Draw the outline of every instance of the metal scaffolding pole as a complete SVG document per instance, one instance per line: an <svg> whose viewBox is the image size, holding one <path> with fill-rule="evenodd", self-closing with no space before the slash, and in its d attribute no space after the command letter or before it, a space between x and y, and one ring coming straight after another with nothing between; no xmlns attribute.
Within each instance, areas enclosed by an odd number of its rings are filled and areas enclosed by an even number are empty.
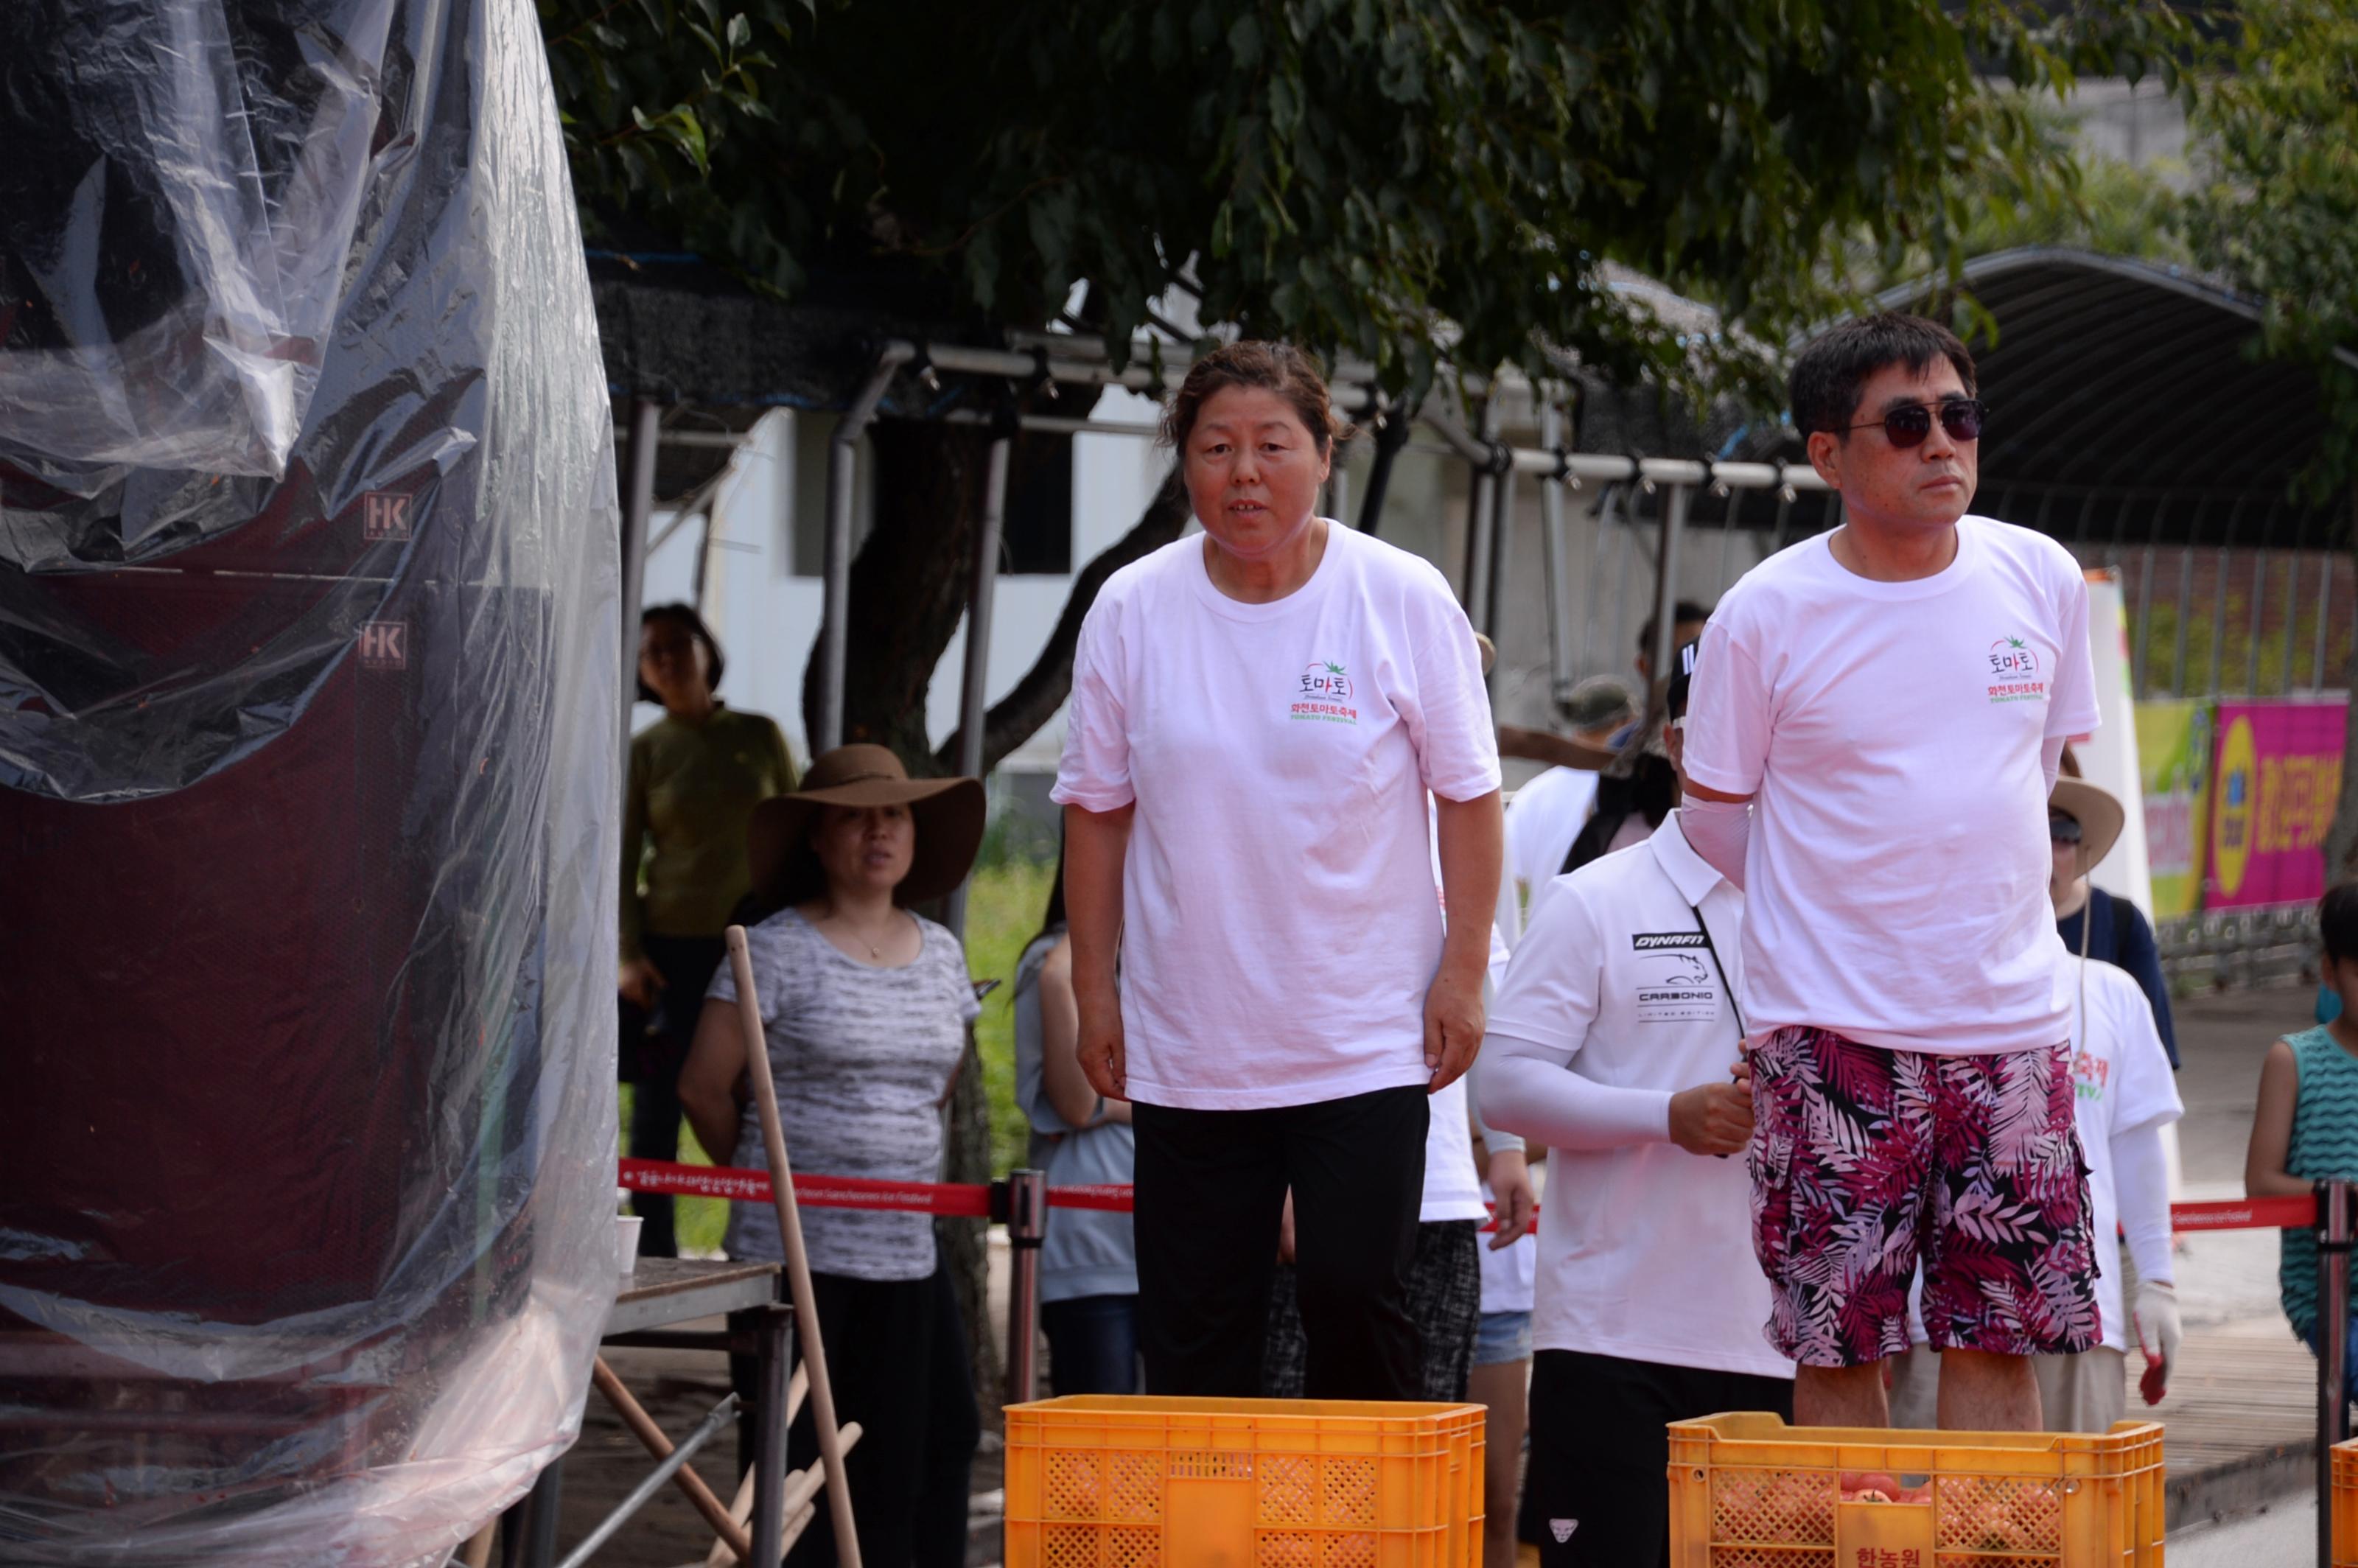
<svg viewBox="0 0 2358 1568"><path fill-rule="evenodd" d="M636 692L645 568L655 478L660 416L659 406L650 397L633 397L626 453L627 473L621 520L620 550L621 647L622 690L626 695ZM626 765L630 736L631 703L623 702L622 744Z"/></svg>
<svg viewBox="0 0 2358 1568"><path fill-rule="evenodd" d="M1606 554L1608 539L1617 546L1620 531L1613 523L1617 509L1625 503L1628 486L1608 484L1603 491L1594 510L1588 558L1586 603L1576 668L1588 669L1594 662L1593 643L1598 618L1598 600L1606 573Z"/></svg>
<svg viewBox="0 0 2358 1568"><path fill-rule="evenodd" d="M2260 547L2255 557L2252 596L2248 615L2245 692L2255 697L2259 694L2260 659L2271 555L2268 546L2273 534L2276 511L2273 507L2261 524Z"/></svg>
<svg viewBox="0 0 2358 1568"><path fill-rule="evenodd" d="M1693 492L1689 485L1675 483L1671 486L1662 513L1655 601L1653 646L1649 652L1653 679L1658 682L1669 679L1675 645L1675 612L1680 568L1679 556ZM1640 694L1650 708L1651 693Z"/></svg>
<svg viewBox="0 0 2358 1568"><path fill-rule="evenodd" d="M1563 484L1543 481L1540 487L1545 598L1550 656L1550 690L1552 700L1559 705L1566 699L1574 683L1573 656L1570 637L1571 614L1568 546L1565 525L1565 495ZM1561 407L1553 399L1544 400L1540 410L1540 433L1542 445L1553 448L1561 443L1563 421Z"/></svg>
<svg viewBox="0 0 2358 1568"><path fill-rule="evenodd" d="M2279 691L2288 694L2294 687L2294 663L2297 622L2299 601L2299 589L2300 553L2296 543L2295 547L2286 552L2287 578L2285 591L2286 607L2281 645Z"/></svg>
<svg viewBox="0 0 2358 1568"><path fill-rule="evenodd" d="M2233 541L2244 503L2240 498L2232 510L2217 552L2213 602L2213 618L2207 695L2215 697L2221 693L2223 651L2227 614L2227 589Z"/></svg>
<svg viewBox="0 0 2358 1568"><path fill-rule="evenodd" d="M818 731L812 743L815 756L842 744L847 671L849 584L858 440L872 418L897 369L916 356L914 345L895 342L885 345L869 376L842 416L829 442L828 494L823 559L824 584L822 619L818 650L820 702Z"/></svg>
<svg viewBox="0 0 2358 1568"><path fill-rule="evenodd" d="M1479 455L1467 458L1473 470L1466 520L1467 530L1461 599L1475 631L1487 634L1492 630L1488 623L1496 524L1494 496L1499 481L1495 465L1495 445L1501 412L1496 397L1486 403L1481 418L1481 436L1477 444Z"/></svg>
<svg viewBox="0 0 2358 1568"><path fill-rule="evenodd" d="M2152 527L2142 553L2138 596L2138 609L2135 633L2132 679L2133 696L2141 698L2149 694L2147 664L2149 643L2152 583L2156 551L2152 540L2167 514L2169 498L2166 494L2158 503Z"/></svg>
<svg viewBox="0 0 2358 1568"><path fill-rule="evenodd" d="M2329 638L2334 584L2337 573L2336 553L2329 549L2321 553L2321 569L2314 638L2312 689L2322 690L2328 686L2327 674Z"/></svg>
<svg viewBox="0 0 2358 1568"><path fill-rule="evenodd" d="M1515 470L1508 468L1498 475L1493 492L1493 519L1485 628L1495 641L1503 634L1507 586L1510 581L1515 509ZM1494 664L1493 685L1499 673Z"/></svg>
<svg viewBox="0 0 2358 1568"><path fill-rule="evenodd" d="M1011 422L990 444L982 518L977 532L966 628L959 730L957 750L958 776L978 778L982 775L987 710L987 683L993 607L1013 437ZM948 897L945 922L953 933L962 936L968 883L963 880Z"/></svg>

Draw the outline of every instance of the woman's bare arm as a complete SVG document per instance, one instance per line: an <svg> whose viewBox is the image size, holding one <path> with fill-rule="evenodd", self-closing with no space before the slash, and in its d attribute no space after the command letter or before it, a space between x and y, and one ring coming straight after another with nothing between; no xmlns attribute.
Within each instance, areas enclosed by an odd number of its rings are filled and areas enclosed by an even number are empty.
<svg viewBox="0 0 2358 1568"><path fill-rule="evenodd" d="M736 1001L709 999L704 1004L687 1057L677 1080L677 1092L684 1110L700 1145L715 1164L727 1164L734 1155L742 1102L738 1092L746 1069L746 1044Z"/></svg>
<svg viewBox="0 0 2358 1568"><path fill-rule="evenodd" d="M1069 804L1065 808L1065 892L1069 938L1070 979L1077 1012L1076 1055L1088 1085L1109 1100L1126 1100L1125 1044L1115 977L1122 926L1124 867L1135 806L1100 814Z"/></svg>
<svg viewBox="0 0 2358 1568"><path fill-rule="evenodd" d="M1127 1103L1104 1099L1089 1083L1078 1062L1079 1014L1072 979L1071 943L1060 940L1043 961L1037 982L1043 1029L1043 1083L1052 1108L1067 1125L1078 1130L1106 1121L1129 1121Z"/></svg>
<svg viewBox="0 0 2358 1568"><path fill-rule="evenodd" d="M2287 1172L2290 1134L2299 1089L2298 1064L2289 1043L2279 1039L2270 1046L2264 1061L2245 1169L2247 1196L2308 1195L2312 1190L2311 1182Z"/></svg>

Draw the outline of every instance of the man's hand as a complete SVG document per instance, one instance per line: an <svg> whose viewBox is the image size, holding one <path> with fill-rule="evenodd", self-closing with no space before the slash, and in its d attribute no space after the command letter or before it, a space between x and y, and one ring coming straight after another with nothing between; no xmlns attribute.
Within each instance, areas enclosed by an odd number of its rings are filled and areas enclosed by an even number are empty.
<svg viewBox="0 0 2358 1568"><path fill-rule="evenodd" d="M2158 1404L2165 1393L2169 1377L2175 1372L2183 1336L2180 1309L2172 1282L2146 1279L2139 1281L2134 1314L2138 1340L2148 1364L2140 1382L2141 1394L2147 1405Z"/></svg>
<svg viewBox="0 0 2358 1568"><path fill-rule="evenodd" d="M1464 1075L1473 1064L1485 1031L1486 1016L1482 999L1483 971L1477 967L1468 973L1444 963L1428 989L1423 1014L1424 1060L1432 1074L1427 1091L1435 1094Z"/></svg>
<svg viewBox="0 0 2358 1568"><path fill-rule="evenodd" d="M1744 1150L1753 1129L1752 1099L1748 1085L1713 1083L1692 1087L1675 1094L1670 1103L1669 1130L1671 1141L1687 1152L1698 1155L1731 1155Z"/></svg>
<svg viewBox="0 0 2358 1568"><path fill-rule="evenodd" d="M1118 991L1111 986L1098 987L1076 985L1076 1000L1078 1014L1076 1057L1090 1087L1108 1101L1127 1101L1125 1037Z"/></svg>
<svg viewBox="0 0 2358 1568"><path fill-rule="evenodd" d="M1523 1152L1508 1150L1494 1152L1488 1161L1487 1179L1495 1204L1496 1231L1487 1244L1492 1251L1505 1249L1531 1231L1536 1212L1537 1200Z"/></svg>

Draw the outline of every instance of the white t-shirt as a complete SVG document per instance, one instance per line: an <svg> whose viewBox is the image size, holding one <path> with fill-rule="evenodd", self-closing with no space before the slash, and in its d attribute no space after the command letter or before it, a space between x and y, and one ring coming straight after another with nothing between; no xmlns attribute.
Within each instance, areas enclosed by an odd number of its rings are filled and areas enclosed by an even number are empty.
<svg viewBox="0 0 2358 1568"><path fill-rule="evenodd" d="M1487 1218L1481 1181L1474 1166L1466 1077L1462 1076L1428 1098L1431 1119L1426 1141L1424 1180L1419 1216L1420 1223Z"/></svg>
<svg viewBox="0 0 2358 1568"><path fill-rule="evenodd" d="M1738 1028L1718 967L1740 986L1745 902L1685 841L1675 813L1645 843L1605 856L1555 882L1511 960L1506 983L1490 1014L1491 1049L1540 1061L1599 1084L1659 1094L1662 1108L1658 1140L1600 1150L1551 1149L1539 1232L1533 1346L1691 1368L1790 1378L1793 1366L1763 1340L1770 1297L1749 1240L1750 1191L1745 1161L1695 1156L1668 1141L1668 1099L1680 1090L1725 1078L1737 1054ZM1697 907L1712 938L1705 948Z"/></svg>
<svg viewBox="0 0 2358 1568"><path fill-rule="evenodd" d="M2180 1119L2184 1108L2147 998L2131 975L2108 962L2082 960L2058 941L2055 988L2058 1003L2074 1022L2071 1032L2076 1125L2088 1164L2093 1234L2098 1239L2099 1269L2096 1293L2104 1346L2126 1353L2133 1338L2113 1240L2118 1233L2121 1208L2111 1141L2121 1134ZM1921 1275L1910 1286L1910 1335L1919 1345L1928 1342L1920 1319ZM2081 971L2085 970L2085 1014L2079 1012Z"/></svg>
<svg viewBox="0 0 2358 1568"><path fill-rule="evenodd" d="M2125 970L2105 962L2081 960L2058 941L2057 1000L2070 1016L2078 1008L2080 971L2085 970L2085 1020L2072 1030L2076 1123L2090 1169L2093 1233L2099 1240L2100 1273L2096 1292L2104 1346L2125 1351L2131 1346L2119 1267L2110 1266L2119 1219L2119 1197L2111 1149L2113 1138L2139 1128L2180 1120L2184 1108L2143 989Z"/></svg>
<svg viewBox="0 0 2358 1568"><path fill-rule="evenodd" d="M1747 871L1746 1021L1756 1034L1790 1024L1821 1027L1873 1045L1943 1054L1985 1054L2056 1044L2069 1025L2051 987L2055 948L2041 742L2096 728L2085 578L2061 545L2028 530L1971 515L1959 521L1956 558L1935 577L1907 582L1872 582L1838 565L1823 535L1787 548L1749 572L1718 604L1697 654L1686 727L1685 772L1696 784L1755 799Z"/></svg>
<svg viewBox="0 0 2358 1568"><path fill-rule="evenodd" d="M1540 773L1517 791L1507 807L1505 860L1507 881L1499 899L1499 921L1511 945L1527 924L1525 916L1540 889L1562 871L1563 860L1595 806L1598 775L1593 771L1558 766Z"/></svg>
<svg viewBox="0 0 2358 1568"><path fill-rule="evenodd" d="M1053 799L1102 813L1136 803L1125 872L1121 994L1130 1093L1142 1103L1184 1108L1241 1109L1312 1103L1424 1082L1422 1005L1442 949L1442 920L1433 890L1425 792L1464 802L1500 788L1495 730L1471 629L1441 574L1420 557L1333 523L1312 579L1284 600L1255 605L1228 599L1209 580L1201 537L1182 538L1112 575L1087 613L1076 648L1065 745Z"/></svg>

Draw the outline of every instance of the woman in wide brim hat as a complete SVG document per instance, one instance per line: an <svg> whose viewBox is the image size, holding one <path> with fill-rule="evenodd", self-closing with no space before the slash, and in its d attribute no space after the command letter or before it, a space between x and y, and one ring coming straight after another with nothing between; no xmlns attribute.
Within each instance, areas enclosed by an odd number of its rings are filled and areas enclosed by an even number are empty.
<svg viewBox="0 0 2358 1568"><path fill-rule="evenodd" d="M985 826L986 802L983 785L974 778L910 779L897 754L882 746L855 744L839 747L815 761L795 792L768 798L754 808L747 833L754 893L772 907L801 903L821 895L827 887L809 827L823 807L907 807L915 829L915 844L908 872L893 890L893 902L904 906L944 896L962 881L978 850Z"/></svg>
<svg viewBox="0 0 2358 1568"><path fill-rule="evenodd" d="M798 1171L910 1183L936 1181L942 1151L941 1114L979 1009L958 937L907 907L951 892L966 875L979 847L985 819L983 786L974 779L913 780L889 749L849 744L817 757L795 791L761 803L747 828L755 900L775 912L747 931L747 944L788 1149ZM968 1469L980 1433L955 1296L926 1214L809 1208L800 1217L838 1410L865 1433L846 1461L862 1560L882 1563L963 1562ZM716 1162L760 1169L767 1162L757 1116L741 1088L748 1052L732 970L724 965L710 989L678 1091L698 1140ZM724 1244L733 1259L780 1261L784 1249L769 1203L735 1203ZM788 1563L835 1562L832 1527L821 1509ZM806 1417L789 1432L790 1465L815 1463L816 1440Z"/></svg>
<svg viewBox="0 0 2358 1568"><path fill-rule="evenodd" d="M2089 874L2104 860L2125 827L2126 812L2118 797L2084 779L2068 773L2058 780L2050 797L2050 837L2053 853L2050 890L2057 914L2059 934L2070 950L2082 957L2113 964L2131 974L2146 995L2158 1033L2174 1069L2179 1064L2168 985L2159 963L2158 943L2149 921L2135 904L2092 884Z"/></svg>

